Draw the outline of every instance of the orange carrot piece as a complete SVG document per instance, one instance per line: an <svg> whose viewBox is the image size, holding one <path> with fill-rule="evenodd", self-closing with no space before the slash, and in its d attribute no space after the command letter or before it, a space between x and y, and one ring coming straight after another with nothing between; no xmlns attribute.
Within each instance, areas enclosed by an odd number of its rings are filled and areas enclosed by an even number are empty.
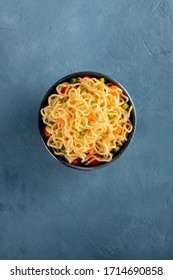
<svg viewBox="0 0 173 280"><path fill-rule="evenodd" d="M90 122L94 120L94 115L92 113L87 116L88 122Z"/></svg>
<svg viewBox="0 0 173 280"><path fill-rule="evenodd" d="M111 95L112 94L114 96L119 96L117 95L122 93L121 87L120 89L118 86L114 85L112 86L111 86L109 91Z"/></svg>
<svg viewBox="0 0 173 280"><path fill-rule="evenodd" d="M121 127L118 127L112 132L116 135L120 134L122 130Z"/></svg>
<svg viewBox="0 0 173 280"><path fill-rule="evenodd" d="M64 124L66 122L61 118L56 119L61 123Z"/></svg>

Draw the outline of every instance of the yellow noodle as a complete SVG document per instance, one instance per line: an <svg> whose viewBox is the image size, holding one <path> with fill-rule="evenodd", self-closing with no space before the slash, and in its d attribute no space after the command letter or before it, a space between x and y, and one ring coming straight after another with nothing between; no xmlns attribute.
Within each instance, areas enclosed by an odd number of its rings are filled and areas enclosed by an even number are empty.
<svg viewBox="0 0 173 280"><path fill-rule="evenodd" d="M52 94L48 99L48 105L44 108L41 109L41 113L43 121L50 136L47 141L47 145L52 148L56 155L64 156L67 160L70 163L79 158L82 164L87 165L91 163L95 158L101 162L107 162L111 161L114 154L113 149L117 147L121 147L127 140L129 134L133 128L130 119L130 114L132 110L132 106L125 110L122 106L129 101L128 97L122 92L112 95L110 92L110 88L111 84L106 84L95 78L84 77L86 78L78 78L76 83L61 83L56 88L56 93ZM118 135L115 131L119 131ZM66 88L64 93L64 87Z"/></svg>

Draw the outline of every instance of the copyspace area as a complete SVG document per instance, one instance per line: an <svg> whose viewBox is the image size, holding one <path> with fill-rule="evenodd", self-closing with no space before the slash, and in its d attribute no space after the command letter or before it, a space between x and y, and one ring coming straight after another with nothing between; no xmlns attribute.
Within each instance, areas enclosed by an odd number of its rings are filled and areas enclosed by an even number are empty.
<svg viewBox="0 0 173 280"><path fill-rule="evenodd" d="M122 0L94 0L57 0L45 1L0 0L0 14L0 83L1 87L0 102L1 135L0 142L0 259L47 259L51 260L84 259L110 260L117 259L173 259L173 253L173 139L173 0L162 1ZM123 84L130 94L135 104L137 115L137 127L134 139L122 157L112 164L100 170L87 172L70 169L53 159L41 142L38 129L38 111L42 98L51 85L64 76L76 72L89 70L106 74Z"/></svg>

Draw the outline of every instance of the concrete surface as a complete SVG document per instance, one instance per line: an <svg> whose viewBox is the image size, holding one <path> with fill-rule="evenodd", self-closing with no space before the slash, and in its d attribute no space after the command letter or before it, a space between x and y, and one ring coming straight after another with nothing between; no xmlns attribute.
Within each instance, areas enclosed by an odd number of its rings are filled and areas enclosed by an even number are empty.
<svg viewBox="0 0 173 280"><path fill-rule="evenodd" d="M0 84L1 88L0 113L1 122L0 157L0 259L173 259L173 0L120 0L72 0L36 0L0 0ZM138 122L135 138L125 153L118 161L107 167L94 172L87 172L72 170L55 161L49 154L40 140L37 123L38 109L45 92L58 79L73 72L83 70L98 71L109 75L124 85L132 96L136 107Z"/></svg>

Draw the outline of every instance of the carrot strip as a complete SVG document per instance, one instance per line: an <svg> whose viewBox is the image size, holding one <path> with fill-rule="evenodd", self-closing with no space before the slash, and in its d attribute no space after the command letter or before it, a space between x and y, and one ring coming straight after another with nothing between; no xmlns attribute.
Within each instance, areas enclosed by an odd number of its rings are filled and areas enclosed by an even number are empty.
<svg viewBox="0 0 173 280"><path fill-rule="evenodd" d="M113 132L115 135L120 134L122 130L121 127L117 127Z"/></svg>
<svg viewBox="0 0 173 280"><path fill-rule="evenodd" d="M90 122L94 120L94 115L92 113L87 116L88 122Z"/></svg>
<svg viewBox="0 0 173 280"><path fill-rule="evenodd" d="M110 87L109 92L111 94L114 96L117 96L118 98L118 94L122 94L122 92L121 88L117 87L119 86L114 85Z"/></svg>
<svg viewBox="0 0 173 280"><path fill-rule="evenodd" d="M66 122L61 118L56 119L61 123L64 124Z"/></svg>

